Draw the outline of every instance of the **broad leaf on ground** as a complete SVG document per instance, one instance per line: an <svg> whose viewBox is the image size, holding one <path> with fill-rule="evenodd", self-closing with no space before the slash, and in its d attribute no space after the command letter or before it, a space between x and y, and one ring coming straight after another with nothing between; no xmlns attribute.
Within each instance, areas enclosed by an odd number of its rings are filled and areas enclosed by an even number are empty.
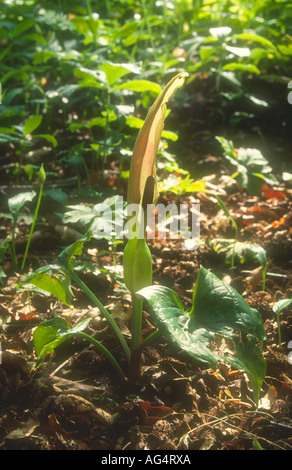
<svg viewBox="0 0 292 470"><path fill-rule="evenodd" d="M193 305L190 313L185 313L181 300L173 290L163 286L149 286L137 292L148 301L154 324L166 338L195 359L207 364L212 368L216 368L218 361L227 361L236 367L246 371L253 387L256 401L258 400L262 382L265 375L265 362L261 355L259 344L266 338L265 331L258 311L249 307L243 298L233 289L207 270L201 267L195 286L193 296ZM237 356L222 355L211 349L211 343L218 335L234 341ZM241 339L241 335L245 335L245 343Z"/></svg>

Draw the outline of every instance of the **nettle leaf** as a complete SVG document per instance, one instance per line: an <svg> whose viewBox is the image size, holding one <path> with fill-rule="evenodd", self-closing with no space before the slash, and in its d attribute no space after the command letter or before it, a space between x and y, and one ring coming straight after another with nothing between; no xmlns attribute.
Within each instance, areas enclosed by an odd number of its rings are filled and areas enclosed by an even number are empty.
<svg viewBox="0 0 292 470"><path fill-rule="evenodd" d="M265 361L262 359L259 344L267 337L258 311L249 307L242 296L212 273L201 267L195 286L193 296L193 305L190 313L185 313L181 300L173 290L163 286L149 286L137 292L148 301L152 318L155 325L167 339L194 358L213 368L217 367L218 361L226 361L237 367L246 371L254 390L256 400L258 400L260 389L265 373ZM217 336L226 338L234 342L237 356L225 356L217 353L211 345ZM246 341L242 343L241 338L242 333L246 336Z"/></svg>

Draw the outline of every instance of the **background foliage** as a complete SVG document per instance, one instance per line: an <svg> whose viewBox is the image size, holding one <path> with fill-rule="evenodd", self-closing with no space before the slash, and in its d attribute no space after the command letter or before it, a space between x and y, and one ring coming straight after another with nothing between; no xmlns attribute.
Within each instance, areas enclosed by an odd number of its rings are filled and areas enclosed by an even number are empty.
<svg viewBox="0 0 292 470"><path fill-rule="evenodd" d="M286 153L285 143L291 127L291 108L287 99L291 77L292 33L292 2L282 0L236 1L164 0L158 1L88 0L60 1L56 2L29 0L11 2L7 0L1 6L0 48L2 99L0 110L0 139L4 179L13 175L33 180L41 162L45 163L47 172L52 171L54 179L66 171L92 184L103 171L106 158L119 160L121 170L127 170L135 136L148 107L170 77L182 70L190 73L189 83L176 97L168 124L170 131L175 132L180 129L180 141L172 132L167 135L172 151L179 157L187 153L184 163L193 173L188 151L204 154L219 148L213 135L235 138L244 130L269 151L267 157L277 162L277 152ZM277 138L271 152L269 140L272 134ZM279 138L284 138L280 146Z"/></svg>

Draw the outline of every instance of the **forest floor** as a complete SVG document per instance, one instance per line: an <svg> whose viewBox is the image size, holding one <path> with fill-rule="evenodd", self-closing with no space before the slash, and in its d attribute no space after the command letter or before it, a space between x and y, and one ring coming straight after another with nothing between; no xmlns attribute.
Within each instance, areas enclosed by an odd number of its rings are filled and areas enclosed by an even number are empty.
<svg viewBox="0 0 292 470"><path fill-rule="evenodd" d="M65 306L53 297L17 289L16 285L20 276L12 271L8 260L5 268L8 275L0 294L0 306L2 361L0 368L0 450L39 450L248 450L252 449L279 450L292 450L292 368L288 361L288 344L292 339L291 308L280 312L281 344L278 344L278 325L272 307L275 301L292 297L292 248L291 189L283 185L274 189L264 189L260 196L251 196L241 190L233 190L224 200L238 225L240 241L253 242L265 247L268 257L266 288L263 292L260 265L253 259L242 264L236 264L233 273L224 256L210 246L210 241L220 238L232 238L234 233L229 221L210 195L186 195L181 202L200 203L201 244L196 250L183 250L180 240L150 240L149 245L152 253L154 282L170 287L179 294L187 310L191 307L193 287L201 264L241 293L248 304L260 311L267 335L262 351L267 363L267 373L263 384L259 406L255 407L247 378L243 371L233 369L225 363L219 363L217 370L211 370L188 358L161 338L146 349L142 359L142 376L134 386L128 388L120 382L105 358L91 346L79 339L61 345L54 355L37 367L32 338L34 329L43 319L58 315L63 317L73 325L81 319L91 317L88 332L108 345L123 366L123 359L109 326L80 290L73 287L74 298L72 306ZM130 338L128 328L131 310L129 294L118 292L114 275L121 272L122 256L119 248L115 257L111 251L102 256L103 242L94 241L86 256L100 268L107 267L108 273L97 277L90 273L83 273L83 279L119 323L126 338ZM38 266L51 262L59 253L55 247L61 237L52 224L32 246L29 262ZM213 174L207 178L207 182L226 189L226 178ZM151 318L146 309L144 313L143 335L152 329ZM25 241L19 239L18 252L21 258Z"/></svg>

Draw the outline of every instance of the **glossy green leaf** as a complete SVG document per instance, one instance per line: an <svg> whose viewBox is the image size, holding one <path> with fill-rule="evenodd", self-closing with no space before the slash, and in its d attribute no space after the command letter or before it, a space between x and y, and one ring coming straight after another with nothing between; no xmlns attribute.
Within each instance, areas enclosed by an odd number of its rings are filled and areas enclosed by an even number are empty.
<svg viewBox="0 0 292 470"><path fill-rule="evenodd" d="M201 267L194 289L193 298L193 305L190 313L185 313L181 300L175 292L165 286L149 286L137 292L148 301L152 318L155 325L168 340L197 360L207 364L216 369L218 361L228 361L234 366L246 370L254 389L256 399L258 399L260 389L265 373L265 362L261 356L259 345L266 337L265 331L258 311L249 307L242 297L232 288L220 280L213 274ZM219 354L211 346L213 341L218 335L234 341L238 357ZM240 338L243 333L246 338L246 342L242 343Z"/></svg>
<svg viewBox="0 0 292 470"><path fill-rule="evenodd" d="M69 330L69 325L66 319L65 319L61 317L57 316L50 319L46 320L41 323L41 326L44 326L49 327L47 326L53 327L59 332L63 333Z"/></svg>
<svg viewBox="0 0 292 470"><path fill-rule="evenodd" d="M288 56L292 56L292 45L291 43L288 45L280 45L279 43L278 48L278 49L283 55Z"/></svg>
<svg viewBox="0 0 292 470"><path fill-rule="evenodd" d="M0 127L0 133L9 134L16 134L17 136L17 133L14 128L12 128Z"/></svg>
<svg viewBox="0 0 292 470"><path fill-rule="evenodd" d="M216 48L210 47L202 47L200 50L200 56L202 60L202 61L206 61L209 57L214 56L212 55L216 53Z"/></svg>
<svg viewBox="0 0 292 470"><path fill-rule="evenodd" d="M193 358L207 364L211 367L216 368L219 357L210 350L209 345L215 336L205 328L192 328L192 321L187 314L185 314L183 306L180 299L175 292L168 288L163 286L157 286L153 285L137 292L141 295L148 301L153 322L160 332L164 336L179 349L185 351Z"/></svg>
<svg viewBox="0 0 292 470"><path fill-rule="evenodd" d="M246 148L240 147L236 154L232 142L226 140L225 138L216 136L216 138L220 143L222 145L224 157L229 160L229 162L237 167L237 171L235 176L238 180L240 188L246 188L250 194L257 194L260 192L262 185L262 180L269 184L276 184L277 180L272 173L272 169L270 166L268 161L257 148Z"/></svg>
<svg viewBox="0 0 292 470"><path fill-rule="evenodd" d="M71 223L73 224L77 223L81 223L84 225L86 225L92 222L95 216L94 212L93 211L93 206L89 206L82 204L79 204L75 205L68 205L67 207L67 211L64 215L64 222L67 223Z"/></svg>
<svg viewBox="0 0 292 470"><path fill-rule="evenodd" d="M238 292L230 286L222 281L216 276L202 266L196 281L193 297L193 305L190 314L198 327L210 327L213 331L230 334L232 330L255 335L261 342L265 339L266 335L259 312L249 306Z"/></svg>

